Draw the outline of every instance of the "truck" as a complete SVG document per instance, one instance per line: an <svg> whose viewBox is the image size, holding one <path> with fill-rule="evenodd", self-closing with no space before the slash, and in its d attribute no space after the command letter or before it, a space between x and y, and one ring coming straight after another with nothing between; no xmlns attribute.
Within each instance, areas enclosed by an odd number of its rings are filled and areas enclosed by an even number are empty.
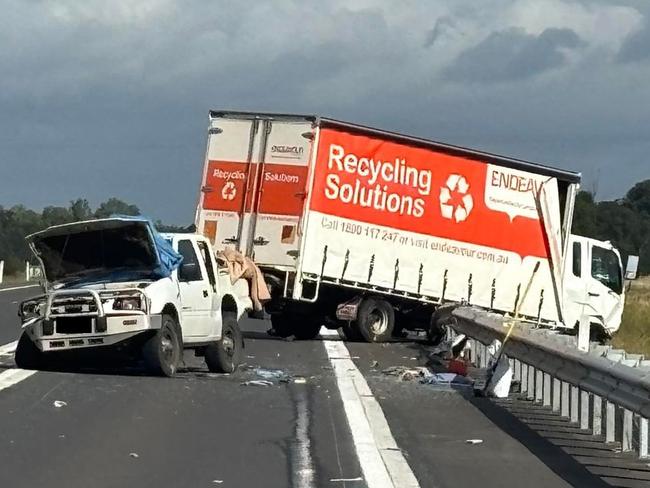
<svg viewBox="0 0 650 488"><path fill-rule="evenodd" d="M579 173L315 115L211 111L195 224L216 249L231 247L254 259L263 272L273 298L266 305L275 333L305 339L317 336L321 326L341 328L349 340L386 341L409 330L427 330L432 339L438 335L440 311L457 304L467 304L550 327L573 330L585 316L596 336L609 336L620 326L624 295L620 254L611 244L570 234L574 205L581 178Z"/></svg>
<svg viewBox="0 0 650 488"><path fill-rule="evenodd" d="M15 352L16 366L27 369L56 369L84 353L121 352L134 359L142 360L149 373L173 377L182 362L184 349L192 349L197 356L203 356L210 372L232 373L241 362L243 343L239 320L252 307L247 283L242 279L232 284L227 267L218 262L208 239L198 234L159 234L145 218L113 217L54 226L26 237L44 272L44 293L24 301L18 307L23 329Z"/></svg>

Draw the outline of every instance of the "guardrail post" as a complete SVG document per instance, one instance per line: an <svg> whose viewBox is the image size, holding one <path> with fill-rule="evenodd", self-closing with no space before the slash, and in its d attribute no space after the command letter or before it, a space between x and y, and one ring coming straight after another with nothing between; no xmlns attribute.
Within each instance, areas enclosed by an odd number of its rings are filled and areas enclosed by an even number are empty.
<svg viewBox="0 0 650 488"><path fill-rule="evenodd" d="M29 261L25 261L25 281L29 281L30 276L29 275L29 267L30 269Z"/></svg>
<svg viewBox="0 0 650 488"><path fill-rule="evenodd" d="M612 402L606 401L605 418L605 442L610 443L615 442L616 412L616 407Z"/></svg>
<svg viewBox="0 0 650 488"><path fill-rule="evenodd" d="M535 385L535 402L543 402L543 388L544 384L543 377L543 372L537 368L536 372Z"/></svg>
<svg viewBox="0 0 650 488"><path fill-rule="evenodd" d="M589 430L590 411L589 407L590 401L590 394L586 391L580 391L580 428L583 430Z"/></svg>
<svg viewBox="0 0 650 488"><path fill-rule="evenodd" d="M621 447L623 451L629 451L633 450L633 412L627 409L624 409L623 414L622 442Z"/></svg>
<svg viewBox="0 0 650 488"><path fill-rule="evenodd" d="M602 433L602 399L600 396L594 395L593 398L592 423L592 434L595 436L600 436Z"/></svg>
<svg viewBox="0 0 650 488"><path fill-rule="evenodd" d="M513 374L513 378L520 383L520 389L521 387L521 363L518 359L514 359Z"/></svg>
<svg viewBox="0 0 650 488"><path fill-rule="evenodd" d="M536 392L535 384L535 380L536 370L537 369L530 365L528 367L528 389L527 400L535 400L535 390Z"/></svg>
<svg viewBox="0 0 650 488"><path fill-rule="evenodd" d="M639 423L639 458L648 458L648 419L641 416Z"/></svg>
<svg viewBox="0 0 650 488"><path fill-rule="evenodd" d="M585 352L589 352L589 345L590 325L589 318L584 315L580 317L578 328L577 346L578 350Z"/></svg>
<svg viewBox="0 0 650 488"><path fill-rule="evenodd" d="M3 281L4 267L4 260L0 260L0 283L1 285Z"/></svg>
<svg viewBox="0 0 650 488"><path fill-rule="evenodd" d="M521 363L521 372L520 370L521 378L521 387L520 392L522 396L526 396L526 395L528 391L528 370L529 366L525 363Z"/></svg>
<svg viewBox="0 0 650 488"><path fill-rule="evenodd" d="M569 387L569 383L562 381L561 384L561 416L567 418L569 417L569 406L570 402Z"/></svg>
<svg viewBox="0 0 650 488"><path fill-rule="evenodd" d="M558 378L553 378L552 395L552 410L555 412L560 412L561 408L561 382Z"/></svg>
<svg viewBox="0 0 650 488"><path fill-rule="evenodd" d="M570 411L571 409L570 419L572 423L579 423L579 388L575 386L571 386L571 390Z"/></svg>
<svg viewBox="0 0 650 488"><path fill-rule="evenodd" d="M550 374L546 373L543 373L543 406L551 406L551 400L552 394L551 387L552 383Z"/></svg>

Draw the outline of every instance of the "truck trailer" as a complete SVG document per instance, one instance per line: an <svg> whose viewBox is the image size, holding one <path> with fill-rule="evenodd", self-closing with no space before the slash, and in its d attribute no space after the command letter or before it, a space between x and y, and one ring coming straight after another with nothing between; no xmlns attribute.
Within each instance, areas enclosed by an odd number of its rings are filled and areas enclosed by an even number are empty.
<svg viewBox="0 0 650 488"><path fill-rule="evenodd" d="M571 235L574 200L580 184L580 173L318 116L224 111L209 112L208 141L195 220L197 231L207 237L217 251L229 246L254 259L263 272L273 298L265 305L277 334L314 338L322 326L342 328L350 340L385 341L408 330L428 329L432 338L436 337L436 311L444 305L467 304L508 315L514 315L543 326L573 329L582 317L588 317L595 335L609 335L620 326L624 295L620 254L611 244Z"/></svg>

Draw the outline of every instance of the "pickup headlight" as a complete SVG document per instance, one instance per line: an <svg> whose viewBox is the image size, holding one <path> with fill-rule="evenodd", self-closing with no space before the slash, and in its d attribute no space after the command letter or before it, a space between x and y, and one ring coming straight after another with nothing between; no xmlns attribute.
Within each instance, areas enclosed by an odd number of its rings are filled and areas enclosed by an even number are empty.
<svg viewBox="0 0 650 488"><path fill-rule="evenodd" d="M145 308L141 297L123 297L114 299L113 308L115 310L145 310Z"/></svg>
<svg viewBox="0 0 650 488"><path fill-rule="evenodd" d="M42 312L45 305L45 301L41 299L31 299L24 301L20 304L18 314L22 321L25 321L42 315Z"/></svg>

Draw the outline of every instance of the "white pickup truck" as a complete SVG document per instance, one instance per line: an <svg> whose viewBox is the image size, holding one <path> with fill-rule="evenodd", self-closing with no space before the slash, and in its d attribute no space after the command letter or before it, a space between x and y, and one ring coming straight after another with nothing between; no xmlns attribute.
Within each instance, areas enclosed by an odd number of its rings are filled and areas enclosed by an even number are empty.
<svg viewBox="0 0 650 488"><path fill-rule="evenodd" d="M97 348L127 350L144 360L145 367L152 374L171 376L175 374L183 358L183 349L194 349L196 355L203 356L211 372L233 372L241 361L243 340L238 321L251 306L247 281L239 280L232 286L227 267L219 265L208 240L196 234L158 234L146 219L122 217L87 221L51 227L26 238L41 263L46 279L45 294L22 302L19 310L23 331L16 349L15 360L18 367L29 369L48 368L63 357L68 358L71 350Z"/></svg>

